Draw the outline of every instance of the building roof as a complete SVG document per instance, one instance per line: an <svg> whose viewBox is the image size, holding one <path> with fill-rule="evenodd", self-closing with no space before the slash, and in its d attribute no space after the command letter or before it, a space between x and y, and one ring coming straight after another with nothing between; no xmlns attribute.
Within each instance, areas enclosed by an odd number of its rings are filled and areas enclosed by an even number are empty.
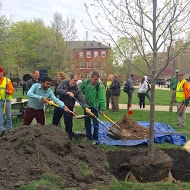
<svg viewBox="0 0 190 190"><path fill-rule="evenodd" d="M94 41L94 40L92 41L67 41L67 43L70 49L84 49L82 50L87 49L108 49L112 48L108 45L105 45L100 42Z"/></svg>

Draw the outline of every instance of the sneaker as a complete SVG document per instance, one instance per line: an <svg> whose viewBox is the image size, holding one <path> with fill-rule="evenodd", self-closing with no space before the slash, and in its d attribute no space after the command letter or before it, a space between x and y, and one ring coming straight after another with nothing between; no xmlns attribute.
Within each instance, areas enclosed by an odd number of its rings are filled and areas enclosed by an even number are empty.
<svg viewBox="0 0 190 190"><path fill-rule="evenodd" d="M4 136L5 135L5 131L4 128L1 132L0 137Z"/></svg>
<svg viewBox="0 0 190 190"><path fill-rule="evenodd" d="M92 144L95 145L96 145L96 141L93 141Z"/></svg>

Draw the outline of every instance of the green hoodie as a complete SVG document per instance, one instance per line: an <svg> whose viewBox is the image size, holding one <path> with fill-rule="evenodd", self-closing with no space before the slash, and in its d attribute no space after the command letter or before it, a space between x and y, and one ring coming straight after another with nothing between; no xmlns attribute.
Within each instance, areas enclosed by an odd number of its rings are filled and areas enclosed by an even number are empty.
<svg viewBox="0 0 190 190"><path fill-rule="evenodd" d="M89 106L91 105L97 108L99 108L100 105L100 111L105 111L105 106L104 91L102 85L101 86L98 82L94 85L91 85L90 81L88 82L86 81L90 79L87 79L85 80L81 83L80 88L85 96L85 99L89 105Z"/></svg>

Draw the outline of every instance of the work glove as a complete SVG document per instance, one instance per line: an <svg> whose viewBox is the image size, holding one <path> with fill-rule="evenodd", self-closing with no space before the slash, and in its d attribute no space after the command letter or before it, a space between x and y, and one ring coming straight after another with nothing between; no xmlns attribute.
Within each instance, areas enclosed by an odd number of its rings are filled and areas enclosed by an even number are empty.
<svg viewBox="0 0 190 190"><path fill-rule="evenodd" d="M186 107L187 107L189 103L189 99L185 99L185 102L184 100Z"/></svg>
<svg viewBox="0 0 190 190"><path fill-rule="evenodd" d="M9 95L9 92L7 91L5 91L5 95Z"/></svg>
<svg viewBox="0 0 190 190"><path fill-rule="evenodd" d="M91 114L91 110L89 108L85 108L85 111L89 114Z"/></svg>

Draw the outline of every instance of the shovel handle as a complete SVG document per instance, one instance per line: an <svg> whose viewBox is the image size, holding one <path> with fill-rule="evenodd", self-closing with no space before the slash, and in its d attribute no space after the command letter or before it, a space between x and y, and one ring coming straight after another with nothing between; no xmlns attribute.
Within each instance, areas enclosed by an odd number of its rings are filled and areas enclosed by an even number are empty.
<svg viewBox="0 0 190 190"><path fill-rule="evenodd" d="M4 102L4 103L3 107L4 105L3 110L3 114L6 114L6 102Z"/></svg>
<svg viewBox="0 0 190 190"><path fill-rule="evenodd" d="M119 128L121 130L120 126L111 119L106 115L101 113L102 112L93 106L92 107L96 110L104 117L109 121ZM91 105L90 104L90 106L91 106Z"/></svg>
<svg viewBox="0 0 190 190"><path fill-rule="evenodd" d="M49 101L47 101L47 103L56 107L59 107L59 105L54 103L55 102Z"/></svg>
<svg viewBox="0 0 190 190"><path fill-rule="evenodd" d="M56 107L60 108L59 105L51 101L47 101L47 103ZM73 111L69 110L68 111L74 115L75 117L76 115ZM63 109L63 108L62 107L62 109Z"/></svg>

